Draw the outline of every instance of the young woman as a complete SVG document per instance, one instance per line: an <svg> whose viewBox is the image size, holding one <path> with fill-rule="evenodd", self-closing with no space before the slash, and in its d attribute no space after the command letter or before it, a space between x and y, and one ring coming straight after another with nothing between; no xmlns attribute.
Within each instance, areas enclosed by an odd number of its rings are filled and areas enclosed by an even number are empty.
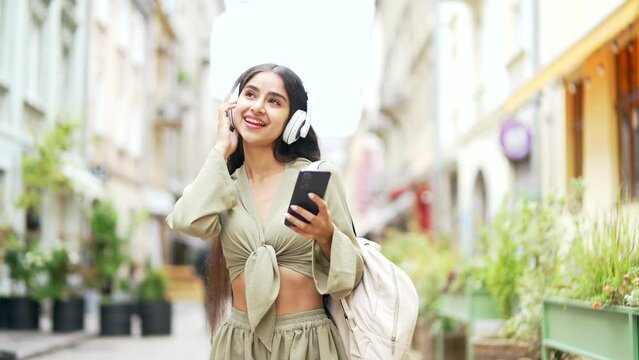
<svg viewBox="0 0 639 360"><path fill-rule="evenodd" d="M263 64L248 69L235 81L240 93L237 102L226 102L219 107L217 139L197 177L184 191L167 220L171 228L200 238L213 239L213 260L220 260L210 274L212 326L216 327L222 313L229 282L232 293L232 312L213 335L211 359L255 359L259 360L346 359L344 347L336 328L324 311L322 294L340 298L348 295L361 279L363 265L347 205L343 186L334 166L323 162L320 168L332 172L325 196L308 195L320 210L316 216L300 207L291 209L307 220L308 224L286 213L299 171L321 157L316 135L313 129L302 130L300 136L286 128L292 118L297 130L307 114L307 94L299 77L287 67L273 64ZM233 112L233 121L226 115L229 110ZM296 226L284 225L285 218Z"/></svg>

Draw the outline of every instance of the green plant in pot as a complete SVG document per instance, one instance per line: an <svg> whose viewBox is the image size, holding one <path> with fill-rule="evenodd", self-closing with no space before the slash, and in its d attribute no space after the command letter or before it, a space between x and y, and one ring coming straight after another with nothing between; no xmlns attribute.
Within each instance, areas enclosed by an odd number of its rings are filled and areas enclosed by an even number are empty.
<svg viewBox="0 0 639 360"><path fill-rule="evenodd" d="M73 285L74 279L80 279L79 272L80 267L79 256L69 248L68 244L58 243L45 253L45 262L44 267L48 277L48 281L45 287L46 297L53 300L53 332L66 332L82 330L84 327L84 301L80 292L78 280Z"/></svg>
<svg viewBox="0 0 639 360"><path fill-rule="evenodd" d="M5 253L4 261L8 265L12 282L12 295L5 304L8 309L7 327L11 329L24 330L33 330L39 328L40 302L45 293L43 286L43 276L45 258L42 252L37 245L28 245L18 240L16 236L9 239Z"/></svg>
<svg viewBox="0 0 639 360"><path fill-rule="evenodd" d="M5 257L7 245L12 238L15 237L15 233L9 225L1 225L0 228L0 289L2 289L0 292L0 329L4 329L8 327L8 319L9 313L8 309L10 301L8 290L10 286L10 281L8 275L8 266L5 268Z"/></svg>
<svg viewBox="0 0 639 360"><path fill-rule="evenodd" d="M639 292L639 221L636 212L624 213L623 209L619 208L599 217L592 226L585 220L581 222L565 262L562 276L557 280L555 294L560 296L550 296L544 299L544 332L543 336L544 356L549 357L551 349L559 350L591 358L620 359L639 359L637 331L639 320L639 309L637 299Z"/></svg>
<svg viewBox="0 0 639 360"><path fill-rule="evenodd" d="M444 285L451 270L458 259L449 248L449 242L442 240L436 243L423 233L413 232L404 232L397 230L390 230L383 241L382 251L386 257L405 271L413 282L419 295L419 309L416 336L413 346L425 353L433 351L434 335L438 327L442 325L437 318L437 310L441 295L441 289ZM452 333L452 327L446 327L450 331L447 335Z"/></svg>
<svg viewBox="0 0 639 360"><path fill-rule="evenodd" d="M124 283L120 277L122 267L130 261L126 250L128 241L117 233L118 217L115 209L111 203L101 201L94 204L90 219L92 235L91 251L94 270L90 281L99 288L102 294L102 303L100 307L100 334L104 336L119 335L130 335L131 329L132 304L124 288L120 285Z"/></svg>
<svg viewBox="0 0 639 360"><path fill-rule="evenodd" d="M172 304L167 300L168 278L161 270L157 269L148 268L145 276L138 286L138 311L142 324L142 335L171 335L172 311Z"/></svg>
<svg viewBox="0 0 639 360"><path fill-rule="evenodd" d="M512 354L512 358L519 356L537 357L540 349L541 333L542 305L543 298L548 294L559 273L559 267L562 262L561 246L565 241L564 219L566 212L564 200L553 193L539 200L520 199L510 208L503 206L493 222L486 227L485 242L487 258L483 274L486 287L496 302L499 313L505 321L497 337L492 339L479 338L474 341L473 348L476 355L489 354L493 351L507 359L506 348Z"/></svg>
<svg viewBox="0 0 639 360"><path fill-rule="evenodd" d="M567 209L563 199L551 194L539 201L532 201L524 199L518 203L514 213L520 221L516 233L520 245L523 264L522 271L516 282L516 294L518 301L516 312L506 321L502 330L502 335L506 338L528 344L532 354L538 355L541 343L542 299L551 292L552 286L560 275L560 267L564 260L565 254L562 250L562 245L569 242L566 228L570 223L566 217Z"/></svg>
<svg viewBox="0 0 639 360"><path fill-rule="evenodd" d="M128 245L126 239L120 236L117 231L118 223L118 217L115 209L111 203L107 202L96 202L93 207L90 219L92 236L92 244L91 248L94 270L92 282L99 288L106 302L111 301L111 297L115 291L119 290L118 283L121 267L129 261L129 257L126 249Z"/></svg>
<svg viewBox="0 0 639 360"><path fill-rule="evenodd" d="M595 223L591 231L585 230L586 234L580 236L573 242L569 261L570 267L566 272L558 291L560 295L570 298L589 301L594 308L598 308L612 305L637 306L635 299L639 285L639 222L624 215L618 210Z"/></svg>

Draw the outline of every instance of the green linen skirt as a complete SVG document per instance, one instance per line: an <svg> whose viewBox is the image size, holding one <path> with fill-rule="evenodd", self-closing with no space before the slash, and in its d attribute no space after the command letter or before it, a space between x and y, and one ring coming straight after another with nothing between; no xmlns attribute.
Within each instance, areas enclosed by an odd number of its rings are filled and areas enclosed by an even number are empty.
<svg viewBox="0 0 639 360"><path fill-rule="evenodd" d="M346 360L347 356L338 331L334 324L327 316L324 309L313 310L277 317L271 352L255 337L249 326L247 313L232 308L232 313L216 332L212 340L212 349L210 360Z"/></svg>

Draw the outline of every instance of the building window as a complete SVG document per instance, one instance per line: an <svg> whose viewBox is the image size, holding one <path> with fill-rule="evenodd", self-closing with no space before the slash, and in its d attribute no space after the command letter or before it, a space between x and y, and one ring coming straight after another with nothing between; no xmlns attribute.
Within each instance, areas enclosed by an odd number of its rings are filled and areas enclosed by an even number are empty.
<svg viewBox="0 0 639 360"><path fill-rule="evenodd" d="M1 224L1 220L5 219L5 218L7 214L6 213L5 204L7 200L6 197L5 185L6 181L5 179L6 177L4 169L0 169L0 226Z"/></svg>
<svg viewBox="0 0 639 360"><path fill-rule="evenodd" d="M7 78L8 58L8 42L9 40L7 35L8 33L8 29L7 0L0 0L0 80L4 80Z"/></svg>
<svg viewBox="0 0 639 360"><path fill-rule="evenodd" d="M72 70L71 65L71 57L69 48L62 46L62 55L60 67L60 71L58 75L58 85L59 89L60 103L65 110L70 110L71 102L71 93L74 86L72 82L72 78L71 73Z"/></svg>
<svg viewBox="0 0 639 360"><path fill-rule="evenodd" d="M107 96L106 83L104 77L104 73L100 70L96 77L95 83L94 104L94 110L91 114L93 118L93 130L96 135L103 136L106 131L106 117L108 109L107 108Z"/></svg>
<svg viewBox="0 0 639 360"><path fill-rule="evenodd" d="M116 42L118 49L124 52L128 51L131 33L131 26L130 18L132 9L131 8L130 0L119 0L117 10L118 17Z"/></svg>
<svg viewBox="0 0 639 360"><path fill-rule="evenodd" d="M8 91L0 83L0 124L9 122L9 114L8 107L9 109L8 98Z"/></svg>
<svg viewBox="0 0 639 360"><path fill-rule="evenodd" d="M622 195L624 199L639 199L639 76L638 72L639 66L638 40L635 38L620 46L616 56L617 72L617 108L619 120L619 153L620 175Z"/></svg>
<svg viewBox="0 0 639 360"><path fill-rule="evenodd" d="M41 57L43 52L42 50L43 42L43 22L35 14L30 17L28 36L26 77L27 97L31 100L35 100L42 101L43 89L43 80L42 61Z"/></svg>
<svg viewBox="0 0 639 360"><path fill-rule="evenodd" d="M136 66L141 66L145 63L146 41L146 22L144 17L140 11L133 11L132 16L132 35L131 33L132 41L131 57L132 63Z"/></svg>
<svg viewBox="0 0 639 360"><path fill-rule="evenodd" d="M569 179L583 177L583 155L584 151L583 132L583 84L581 81L568 85L569 100L570 98L569 109L570 113L568 121L568 142L570 162L569 175Z"/></svg>
<svg viewBox="0 0 639 360"><path fill-rule="evenodd" d="M483 173L480 170L475 179L473 192L472 215L473 236L475 241L478 241L481 237L481 230L488 221L488 204L487 187ZM473 244L474 251L478 249Z"/></svg>
<svg viewBox="0 0 639 360"><path fill-rule="evenodd" d="M94 2L95 17L99 25L104 28L108 28L111 15L111 4L112 0L98 0Z"/></svg>

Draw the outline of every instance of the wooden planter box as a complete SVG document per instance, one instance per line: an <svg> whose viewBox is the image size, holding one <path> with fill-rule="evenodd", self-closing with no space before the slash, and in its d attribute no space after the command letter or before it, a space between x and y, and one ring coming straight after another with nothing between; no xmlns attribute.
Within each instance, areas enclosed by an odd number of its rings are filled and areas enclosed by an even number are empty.
<svg viewBox="0 0 639 360"><path fill-rule="evenodd" d="M444 294L440 303L440 316L455 319L464 322L468 322L478 320L500 319L496 306L489 293L483 290L468 290L464 293L456 294Z"/></svg>
<svg viewBox="0 0 639 360"><path fill-rule="evenodd" d="M440 301L439 315L443 318L450 318L467 324L466 329L466 359L470 360L473 359L471 340L473 336L473 322L481 320L494 320L500 318L495 304L492 298L488 292L484 290L467 290L463 293L453 294L444 294ZM443 338L441 335L437 347L437 359L442 360L444 357L444 345Z"/></svg>
<svg viewBox="0 0 639 360"><path fill-rule="evenodd" d="M618 359L639 360L639 308L620 306L609 306L594 310L589 302L556 297L544 299L543 305L542 342L542 359L549 359L551 350L558 350L598 360L614 360Z"/></svg>
<svg viewBox="0 0 639 360"><path fill-rule="evenodd" d="M418 321L415 331L412 344L412 349L417 351L422 355L418 358L421 360L437 360L436 353L437 348L438 334L437 332L432 332L430 328L433 323L422 324ZM445 352L443 355L443 360L456 360L463 359L466 353L465 342L466 339L463 333L456 331L457 332L445 333L444 336L444 346Z"/></svg>
<svg viewBox="0 0 639 360"><path fill-rule="evenodd" d="M532 344L518 342L507 339L495 337L487 337L477 336L472 339L473 353L473 360L496 360L494 359L505 360L534 359L539 359L539 348L531 345Z"/></svg>

